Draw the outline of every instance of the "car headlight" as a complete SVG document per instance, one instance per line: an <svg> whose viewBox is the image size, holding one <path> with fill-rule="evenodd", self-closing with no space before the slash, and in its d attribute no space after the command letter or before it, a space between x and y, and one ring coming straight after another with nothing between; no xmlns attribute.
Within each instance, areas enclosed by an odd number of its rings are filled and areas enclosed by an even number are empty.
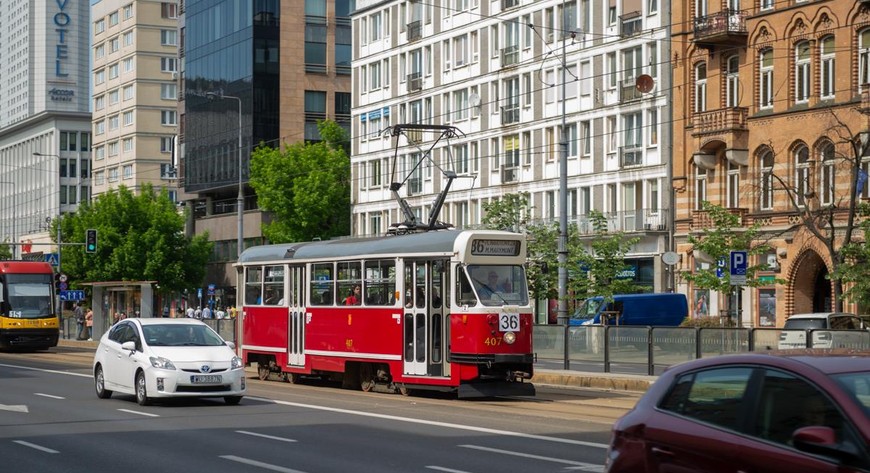
<svg viewBox="0 0 870 473"><path fill-rule="evenodd" d="M171 370L175 370L176 368L173 363L169 360L163 357L154 357L150 357L150 361L153 367L161 369Z"/></svg>
<svg viewBox="0 0 870 473"><path fill-rule="evenodd" d="M237 369L242 367L243 363L241 358L237 356L234 356L231 361L231 365L232 369Z"/></svg>
<svg viewBox="0 0 870 473"><path fill-rule="evenodd" d="M516 333L514 332L508 332L504 333L503 338L504 342L508 344L513 344L516 340Z"/></svg>

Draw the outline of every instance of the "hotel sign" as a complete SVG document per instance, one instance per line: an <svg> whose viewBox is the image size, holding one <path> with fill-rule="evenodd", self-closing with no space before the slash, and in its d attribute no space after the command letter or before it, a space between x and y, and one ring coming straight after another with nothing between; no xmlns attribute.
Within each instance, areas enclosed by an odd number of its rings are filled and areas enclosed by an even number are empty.
<svg viewBox="0 0 870 473"><path fill-rule="evenodd" d="M65 11L71 0L54 0L59 10L53 17L53 21L55 29L59 36L58 42L55 48L55 73L57 77L67 78L69 74L64 68L66 62L69 58L68 44L69 28L71 21L71 16ZM56 100L54 95L51 94L52 100ZM70 96L67 100L72 100Z"/></svg>

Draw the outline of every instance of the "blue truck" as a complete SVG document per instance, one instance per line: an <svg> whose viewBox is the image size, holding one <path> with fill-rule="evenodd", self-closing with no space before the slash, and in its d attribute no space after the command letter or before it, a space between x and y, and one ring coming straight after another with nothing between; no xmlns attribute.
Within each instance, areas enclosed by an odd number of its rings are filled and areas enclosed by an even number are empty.
<svg viewBox="0 0 870 473"><path fill-rule="evenodd" d="M688 303L685 295L678 293L648 293L644 294L631 294L613 295L613 302L608 302L602 297L592 297L586 300L572 315L569 320L570 326L592 325L671 326L678 326L688 315Z"/></svg>

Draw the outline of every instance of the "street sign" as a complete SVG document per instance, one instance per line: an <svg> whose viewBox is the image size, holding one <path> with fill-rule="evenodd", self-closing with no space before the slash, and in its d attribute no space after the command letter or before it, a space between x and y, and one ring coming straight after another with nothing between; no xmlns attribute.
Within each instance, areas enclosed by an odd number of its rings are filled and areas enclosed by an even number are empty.
<svg viewBox="0 0 870 473"><path fill-rule="evenodd" d="M67 290L60 292L60 297L62 301L76 301L85 299L85 291L81 290Z"/></svg>
<svg viewBox="0 0 870 473"><path fill-rule="evenodd" d="M45 262L47 262L52 266L58 266L58 254L56 253L46 253L48 254L44 254Z"/></svg>
<svg viewBox="0 0 870 473"><path fill-rule="evenodd" d="M210 297L211 296L215 295L215 291L216 287L215 284L209 284L207 287L207 293Z"/></svg>
<svg viewBox="0 0 870 473"><path fill-rule="evenodd" d="M724 258L720 258L717 262L716 273L716 277L720 279L724 277L724 271L726 266L726 262Z"/></svg>
<svg viewBox="0 0 870 473"><path fill-rule="evenodd" d="M58 288L62 291L66 291L68 288L68 283L64 282L60 282L58 285Z"/></svg>
<svg viewBox="0 0 870 473"><path fill-rule="evenodd" d="M740 286L746 285L746 275L748 263L747 251L742 250L738 251L730 251L730 284Z"/></svg>

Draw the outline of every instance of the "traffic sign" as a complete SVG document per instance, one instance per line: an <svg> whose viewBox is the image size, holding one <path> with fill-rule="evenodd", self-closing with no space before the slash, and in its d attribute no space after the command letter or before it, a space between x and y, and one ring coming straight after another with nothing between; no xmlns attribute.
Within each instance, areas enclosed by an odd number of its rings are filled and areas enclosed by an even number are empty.
<svg viewBox="0 0 870 473"><path fill-rule="evenodd" d="M207 293L210 297L211 296L215 295L215 291L216 287L215 284L209 284L207 287Z"/></svg>
<svg viewBox="0 0 870 473"><path fill-rule="evenodd" d="M85 291L81 290L69 290L60 292L60 297L62 301L76 301L85 299Z"/></svg>
<svg viewBox="0 0 870 473"><path fill-rule="evenodd" d="M730 251L730 284L735 285L742 286L746 284L746 277L748 262L747 251L744 250Z"/></svg>
<svg viewBox="0 0 870 473"><path fill-rule="evenodd" d="M57 253L46 253L48 254L44 254L45 262L47 262L52 266L58 266L58 262L59 258Z"/></svg>

